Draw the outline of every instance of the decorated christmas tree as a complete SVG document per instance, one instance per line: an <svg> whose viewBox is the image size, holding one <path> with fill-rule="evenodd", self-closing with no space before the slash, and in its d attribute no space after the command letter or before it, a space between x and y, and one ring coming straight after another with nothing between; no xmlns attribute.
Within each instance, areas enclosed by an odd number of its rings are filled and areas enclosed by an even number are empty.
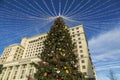
<svg viewBox="0 0 120 80"><path fill-rule="evenodd" d="M74 44L72 42L70 34L68 28L64 23L61 17L58 17L54 23L54 24L51 28L47 36L45 41L44 42L44 47L42 52L39 56L41 60L42 61L37 64L35 64L35 66L37 70L37 72L35 74L35 78L38 80L86 80L84 79L84 75L82 75L82 73L78 71L78 67L77 65L78 59L77 61L77 56L74 52Z"/></svg>

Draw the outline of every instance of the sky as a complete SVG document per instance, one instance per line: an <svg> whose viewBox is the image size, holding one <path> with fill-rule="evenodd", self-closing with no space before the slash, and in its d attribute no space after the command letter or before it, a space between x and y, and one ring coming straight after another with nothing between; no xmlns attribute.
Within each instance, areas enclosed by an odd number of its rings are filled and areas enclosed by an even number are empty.
<svg viewBox="0 0 120 80"><path fill-rule="evenodd" d="M19 43L20 43L22 38L25 37L29 37L48 32L50 28L53 24L55 20L58 16L61 16L66 24L70 27L76 26L82 24L84 25L84 27L88 42L92 59L92 60L94 64L97 75L98 80L108 80L109 70L113 70L115 76L119 79L120 79L120 58L120 46L119 48L120 40L120 0L0 0L0 55L1 55L5 47L6 47L12 44Z"/></svg>

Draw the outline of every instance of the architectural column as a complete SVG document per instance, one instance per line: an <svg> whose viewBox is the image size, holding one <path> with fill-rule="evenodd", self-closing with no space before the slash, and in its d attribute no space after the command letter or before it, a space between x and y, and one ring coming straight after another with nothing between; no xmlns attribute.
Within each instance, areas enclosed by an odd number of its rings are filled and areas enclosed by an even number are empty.
<svg viewBox="0 0 120 80"><path fill-rule="evenodd" d="M9 75L9 80L12 80L12 77L14 72L15 66L13 66L11 72L10 77Z"/></svg>
<svg viewBox="0 0 120 80"><path fill-rule="evenodd" d="M16 80L17 78L18 80L21 73L21 69L22 65L19 65L18 70L16 71L18 71L16 76Z"/></svg>
<svg viewBox="0 0 120 80"><path fill-rule="evenodd" d="M0 75L0 80L2 80L5 73L5 70L7 69L3 69L1 74Z"/></svg>
<svg viewBox="0 0 120 80"><path fill-rule="evenodd" d="M28 75L29 77L29 66L30 66L28 62L26 69L26 79L27 77Z"/></svg>
<svg viewBox="0 0 120 80"><path fill-rule="evenodd" d="M6 77L8 73L9 67L8 68L7 66L4 74L2 80L6 80Z"/></svg>
<svg viewBox="0 0 120 80"><path fill-rule="evenodd" d="M33 77L34 79L34 75L36 72L37 71L35 67L33 67Z"/></svg>
<svg viewBox="0 0 120 80"><path fill-rule="evenodd" d="M1 79L3 74L3 69L2 72L0 75L0 80L3 80Z"/></svg>

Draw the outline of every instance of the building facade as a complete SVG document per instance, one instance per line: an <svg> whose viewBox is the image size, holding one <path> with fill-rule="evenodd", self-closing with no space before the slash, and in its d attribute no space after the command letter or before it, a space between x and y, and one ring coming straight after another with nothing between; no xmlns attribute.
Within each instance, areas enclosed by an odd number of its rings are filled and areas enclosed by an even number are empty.
<svg viewBox="0 0 120 80"><path fill-rule="evenodd" d="M32 78L29 80L35 80L34 78L34 74L36 71L36 70L33 64L31 63L35 62L39 62L40 60L37 56L40 52L41 54L44 44L43 46L43 42L46 38L47 34L45 33L46 34L42 34L35 36L34 36L30 38L23 38L20 44L14 44L9 46L5 48L0 59L0 63L3 64L3 69L1 74L0 75L0 80L28 80L28 78ZM73 43L75 43L75 47L74 51L78 56L78 60L79 71L81 71L85 76L89 80L96 80L96 76L94 68L90 55L87 41L84 30L83 25L80 25L75 27L69 28L69 29L72 39Z"/></svg>

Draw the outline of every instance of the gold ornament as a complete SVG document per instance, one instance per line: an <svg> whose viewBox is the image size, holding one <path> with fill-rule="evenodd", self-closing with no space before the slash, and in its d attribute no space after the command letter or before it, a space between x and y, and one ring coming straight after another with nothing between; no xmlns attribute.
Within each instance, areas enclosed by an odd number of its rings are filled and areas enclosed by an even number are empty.
<svg viewBox="0 0 120 80"><path fill-rule="evenodd" d="M64 66L64 70L65 69L68 67Z"/></svg>
<svg viewBox="0 0 120 80"><path fill-rule="evenodd" d="M65 54L61 54L64 56L65 56Z"/></svg>
<svg viewBox="0 0 120 80"><path fill-rule="evenodd" d="M58 49L61 50L61 48Z"/></svg>
<svg viewBox="0 0 120 80"><path fill-rule="evenodd" d="M59 59L59 55L57 54L56 53L56 58Z"/></svg>
<svg viewBox="0 0 120 80"><path fill-rule="evenodd" d="M44 76L47 76L47 73L45 71Z"/></svg>
<svg viewBox="0 0 120 80"><path fill-rule="evenodd" d="M59 43L58 43L59 45L61 44Z"/></svg>
<svg viewBox="0 0 120 80"><path fill-rule="evenodd" d="M53 68L56 70L57 70L57 68Z"/></svg>
<svg viewBox="0 0 120 80"><path fill-rule="evenodd" d="M65 53L61 53L63 52L59 53L63 56L65 56Z"/></svg>
<svg viewBox="0 0 120 80"><path fill-rule="evenodd" d="M66 73L69 73L69 70L66 70Z"/></svg>
<svg viewBox="0 0 120 80"><path fill-rule="evenodd" d="M60 54L62 55L64 53L61 52Z"/></svg>

